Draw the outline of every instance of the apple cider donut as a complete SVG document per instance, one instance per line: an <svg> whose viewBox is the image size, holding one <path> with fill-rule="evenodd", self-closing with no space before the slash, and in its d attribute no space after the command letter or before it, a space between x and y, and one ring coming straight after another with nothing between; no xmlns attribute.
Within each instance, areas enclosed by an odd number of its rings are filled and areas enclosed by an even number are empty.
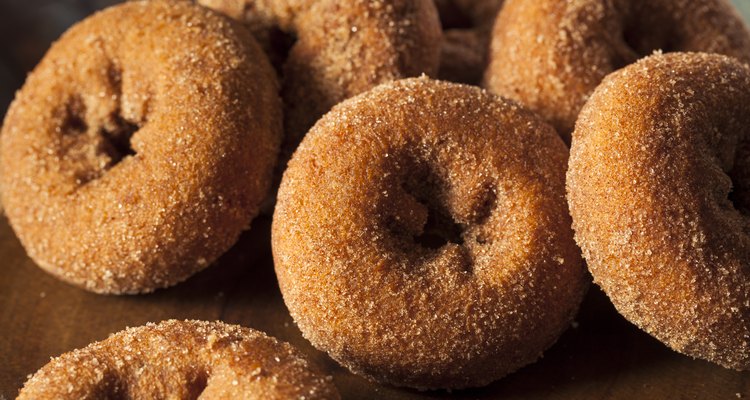
<svg viewBox="0 0 750 400"><path fill-rule="evenodd" d="M0 138L2 201L11 224L28 253L43 269L70 283L98 293L138 293L172 285L206 267L231 246L250 223L269 188L281 138L281 106L273 69L248 31L234 21L187 2L156 0L124 3L91 16L69 30L55 43L27 80L8 111Z"/></svg>
<svg viewBox="0 0 750 400"><path fill-rule="evenodd" d="M503 4L503 0L435 0L443 28L443 41L439 74L440 79L477 85L481 82L487 63L487 56L492 28L495 18Z"/></svg>
<svg viewBox="0 0 750 400"><path fill-rule="evenodd" d="M578 250L574 243L564 194L564 174L568 150L555 131L532 113L476 87L432 80L422 77L388 83L338 105L312 128L291 160L282 181L272 227L272 243L276 272L284 300L305 337L352 371L385 383L418 388L459 388L484 385L536 360L570 324L588 285Z"/></svg>
<svg viewBox="0 0 750 400"><path fill-rule="evenodd" d="M130 399L309 399L332 400L341 398L333 383L289 344L280 342L258 331L218 322L168 320L161 323L126 329L103 340L53 359L30 378L20 392L17 400Z"/></svg>
<svg viewBox="0 0 750 400"><path fill-rule="evenodd" d="M282 95L285 105L285 141L283 151L290 154L311 126L334 105L345 99L369 89L380 83L424 73L435 75L439 64L441 36L439 20L433 0L197 0L202 4L227 14L246 23L276 60L285 56L278 54L287 52L282 69ZM284 49L284 34L295 39L290 49Z"/></svg>
<svg viewBox="0 0 750 400"><path fill-rule="evenodd" d="M723 54L739 58L742 62L750 62L750 33L738 13L727 0L507 0L498 16L493 32L485 85L491 92L520 101L552 123L568 143L579 111L590 95L606 75L656 51L666 52L693 51Z"/></svg>
<svg viewBox="0 0 750 400"><path fill-rule="evenodd" d="M750 89L750 69L735 59L724 56L694 53L675 53L646 58L607 77L582 110L573 138L568 176L568 197L578 243L581 247L595 281L603 288L621 314L647 332L679 352L739 370L750 370L750 194Z"/></svg>

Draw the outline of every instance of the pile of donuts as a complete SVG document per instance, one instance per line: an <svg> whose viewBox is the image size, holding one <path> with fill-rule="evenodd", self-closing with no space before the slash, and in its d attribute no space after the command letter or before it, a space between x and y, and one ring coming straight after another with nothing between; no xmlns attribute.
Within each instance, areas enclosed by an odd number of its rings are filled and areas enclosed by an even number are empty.
<svg viewBox="0 0 750 400"><path fill-rule="evenodd" d="M422 389L456 389L486 385L538 359L572 323L592 276L625 318L676 351L737 370L750 370L750 88L750 31L727 0L199 0L150 0L123 3L92 15L66 32L31 73L7 113L0 138L2 201L7 218L30 257L44 270L83 289L104 294L138 294L174 285L207 267L232 246L261 210L274 208L271 238L275 271L286 306L305 338L351 371L380 383ZM296 350L256 331L219 322L169 321L127 330L55 359L29 378L19 399L114 397L121 398L339 398L331 379Z"/></svg>

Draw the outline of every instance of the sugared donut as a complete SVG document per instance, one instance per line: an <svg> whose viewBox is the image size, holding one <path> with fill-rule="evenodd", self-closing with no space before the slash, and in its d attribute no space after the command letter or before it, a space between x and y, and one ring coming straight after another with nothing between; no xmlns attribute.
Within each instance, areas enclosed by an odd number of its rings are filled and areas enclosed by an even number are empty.
<svg viewBox="0 0 750 400"><path fill-rule="evenodd" d="M657 50L665 52L680 51L697 51L723 54L736 57L745 62L750 62L750 34L740 16L727 0L507 0L497 19L493 33L485 84L490 91L519 101L539 113L554 126L568 143L578 114L589 96L607 74Z"/></svg>
<svg viewBox="0 0 750 400"><path fill-rule="evenodd" d="M566 330L587 286L579 252L573 241L564 193L564 173L568 151L553 129L532 113L474 87L420 78L413 78L386 84L338 105L312 128L291 160L282 181L272 227L272 243L276 271L284 300L305 337L352 371L386 383L421 388L458 388L484 385L536 360Z"/></svg>
<svg viewBox="0 0 750 400"><path fill-rule="evenodd" d="M503 4L503 0L435 0L443 27L443 40L439 77L446 80L457 82L473 84L479 84L486 68L491 31L495 18Z"/></svg>
<svg viewBox="0 0 750 400"><path fill-rule="evenodd" d="M341 398L332 382L290 345L251 329L219 322L187 321L170 320L121 331L104 340L54 358L31 377L20 392L17 400L115 399L287 399L328 400Z"/></svg>
<svg viewBox="0 0 750 400"><path fill-rule="evenodd" d="M92 291L104 293L136 293L173 285L208 265L234 243L243 229L247 229L268 189L281 138L281 106L272 68L248 31L234 21L187 2L153 0L127 3L100 12L71 28L51 49L29 77L7 113L0 140L2 199L9 221L28 253L41 267L62 279Z"/></svg>
<svg viewBox="0 0 750 400"><path fill-rule="evenodd" d="M435 75L439 64L441 33L438 16L432 0L197 0L202 4L244 21L277 59L284 56L277 54L288 50L281 73L283 83L282 95L285 105L285 152L291 153L310 127L335 104L384 82L425 73ZM279 32L294 39L291 49L278 49Z"/></svg>
<svg viewBox="0 0 750 400"><path fill-rule="evenodd" d="M750 246L748 211L750 207L750 118L750 69L736 60L724 56L692 53L649 57L607 77L582 110L574 133L568 176L568 197L577 239L596 282L604 289L622 315L678 352L740 370L750 369Z"/></svg>

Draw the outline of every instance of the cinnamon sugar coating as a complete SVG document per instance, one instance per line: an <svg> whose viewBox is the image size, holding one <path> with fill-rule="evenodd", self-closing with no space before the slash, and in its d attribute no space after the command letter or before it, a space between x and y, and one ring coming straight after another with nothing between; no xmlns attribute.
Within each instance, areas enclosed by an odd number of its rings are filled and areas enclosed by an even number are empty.
<svg viewBox="0 0 750 400"><path fill-rule="evenodd" d="M441 53L441 62L438 76L442 79L457 82L478 85L481 81L487 65L487 57L493 23L503 3L503 0L435 0L443 27L443 43Z"/></svg>
<svg viewBox="0 0 750 400"><path fill-rule="evenodd" d="M91 16L67 31L30 75L8 111L0 138L2 201L11 224L30 257L45 270L70 283L98 293L138 293L172 285L206 267L235 242L242 230L247 229L270 185L271 177L281 139L281 106L274 71L250 34L234 21L187 2L153 0L124 3Z"/></svg>
<svg viewBox="0 0 750 400"><path fill-rule="evenodd" d="M340 104L318 122L300 145L283 177L273 221L272 240L275 268L284 300L305 337L352 371L385 383L418 388L459 388L484 385L538 359L568 326L588 285L573 237L564 196L564 172L568 150L552 128L524 109L475 87L431 80L423 76L385 84Z"/></svg>
<svg viewBox="0 0 750 400"><path fill-rule="evenodd" d="M435 76L439 64L441 37L439 21L433 0L198 0L200 4L213 8L246 23L274 57L282 62L281 74L283 84L282 95L285 105L285 140L282 150L290 155L311 126L335 104L384 82L425 73ZM289 49L279 49L274 40L280 33L292 38L293 43Z"/></svg>
<svg viewBox="0 0 750 400"><path fill-rule="evenodd" d="M332 382L290 345L251 329L219 322L170 320L121 331L104 340L54 358L31 377L20 392L17 400L76 399L244 399L307 399L340 399L339 394Z"/></svg>
<svg viewBox="0 0 750 400"><path fill-rule="evenodd" d="M582 110L573 137L567 184L568 197L577 239L595 281L608 295L620 313L642 329L679 352L739 370L750 369L750 228L748 216L750 201L750 115L750 68L736 60L725 56L694 53L676 53L646 58L607 77Z"/></svg>
<svg viewBox="0 0 750 400"><path fill-rule="evenodd" d="M565 141L569 142L578 113L592 92L606 75L658 50L663 52L692 51L725 54L750 63L750 34L741 17L727 0L508 0L498 16L492 36L489 65L485 77L485 86L494 93L517 100L539 113L556 128Z"/></svg>

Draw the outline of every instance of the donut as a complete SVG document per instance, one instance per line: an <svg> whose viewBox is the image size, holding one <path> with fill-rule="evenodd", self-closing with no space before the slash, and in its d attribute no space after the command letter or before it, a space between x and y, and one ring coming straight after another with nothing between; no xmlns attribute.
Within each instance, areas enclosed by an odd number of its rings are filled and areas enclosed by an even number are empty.
<svg viewBox="0 0 750 400"><path fill-rule="evenodd" d="M45 270L70 283L98 293L138 293L172 285L206 267L230 247L249 226L269 188L282 134L281 105L274 71L250 34L240 24L185 1L130 1L91 16L67 31L30 75L8 111L0 137L2 199L9 221L29 256Z"/></svg>
<svg viewBox="0 0 750 400"><path fill-rule="evenodd" d="M568 144L579 112L586 100L606 75L656 51L669 52L692 51L718 53L736 57L745 62L750 62L750 32L733 6L726 0L507 0L498 16L492 35L489 59L484 85L492 92L519 101L551 122Z"/></svg>
<svg viewBox="0 0 750 400"><path fill-rule="evenodd" d="M424 73L436 75L439 64L441 37L439 18L432 0L226 0L198 0L199 3L245 22L266 45L272 54L287 53L282 68L282 96L285 106L285 140L282 148L286 156L290 154L312 125L334 105L347 98L367 90L383 82ZM275 47L272 42L279 35L293 38L291 48ZM280 43L289 45L288 38Z"/></svg>
<svg viewBox="0 0 750 400"><path fill-rule="evenodd" d="M168 320L157 324L151 323L119 332L104 340L54 358L27 380L17 399L21 400L117 398L128 399L309 399L341 399L330 377L325 376L296 349L259 331L218 322Z"/></svg>
<svg viewBox="0 0 750 400"><path fill-rule="evenodd" d="M495 18L503 4L503 0L435 0L443 29L443 43L441 51L441 61L438 75L440 79L477 85L481 82L487 63L487 56L492 28Z"/></svg>
<svg viewBox="0 0 750 400"><path fill-rule="evenodd" d="M573 234L565 200L564 172L568 149L550 126L514 103L492 95L476 87L433 80L423 77L390 82L336 106L310 130L291 160L281 183L272 225L272 247L276 273L284 301L303 334L313 345L356 373L384 383L421 389L460 388L484 385L538 359L570 324L588 284Z"/></svg>
<svg viewBox="0 0 750 400"><path fill-rule="evenodd" d="M750 370L750 241L747 218L750 202L750 119L747 109L750 100L750 69L737 60L726 56L695 53L675 53L646 58L607 77L583 108L574 132L567 181L568 198L576 237L596 283L605 291L620 313L637 326L678 352L738 370Z"/></svg>
<svg viewBox="0 0 750 400"><path fill-rule="evenodd" d="M198 0L194 2L241 22L251 32L258 43L265 52L277 72L281 73L288 53L295 41L294 35L291 24L291 0Z"/></svg>

